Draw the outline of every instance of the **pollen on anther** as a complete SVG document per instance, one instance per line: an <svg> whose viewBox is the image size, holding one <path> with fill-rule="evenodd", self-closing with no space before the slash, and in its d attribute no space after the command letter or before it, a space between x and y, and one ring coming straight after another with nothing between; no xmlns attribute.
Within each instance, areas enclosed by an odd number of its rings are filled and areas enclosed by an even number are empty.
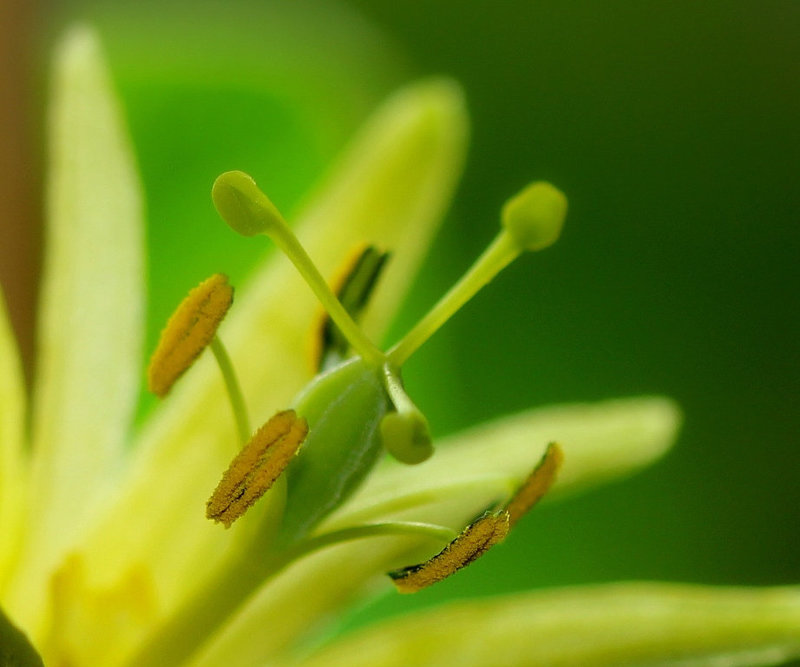
<svg viewBox="0 0 800 667"><path fill-rule="evenodd" d="M225 316L233 301L233 288L228 283L227 277L222 274L214 274L189 292L170 318L162 333L158 344L151 358L148 370L148 386L150 391L161 397L165 396L175 382L191 365L213 338L220 323Z"/></svg>
<svg viewBox="0 0 800 667"><path fill-rule="evenodd" d="M305 419L297 417L293 409L277 413L258 430L231 463L207 503L206 512L207 517L228 527L261 497L273 484L290 462L307 435L308 427Z"/></svg>
<svg viewBox="0 0 800 667"><path fill-rule="evenodd" d="M514 526L520 518L536 505L552 486L563 461L563 453L558 443L550 443L539 462L529 476L518 489L505 508L509 515L510 527Z"/></svg>
<svg viewBox="0 0 800 667"><path fill-rule="evenodd" d="M473 562L506 537L509 529L509 515L505 510L497 513L487 513L471 524L454 540L447 545L442 551L423 563L388 573L400 593L414 593L433 584L443 580Z"/></svg>

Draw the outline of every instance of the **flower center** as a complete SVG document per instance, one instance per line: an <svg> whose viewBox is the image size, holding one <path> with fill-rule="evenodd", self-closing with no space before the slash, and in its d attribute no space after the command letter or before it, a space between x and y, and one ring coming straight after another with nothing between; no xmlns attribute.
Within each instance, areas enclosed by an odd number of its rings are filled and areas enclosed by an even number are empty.
<svg viewBox="0 0 800 667"><path fill-rule="evenodd" d="M255 433L236 456L206 505L208 517L228 527L272 487L271 500L263 512L252 512L234 527L230 563L203 586L201 590L139 654L137 665L154 661L175 663L233 612L254 588L292 562L319 549L349 540L390 535L410 535L446 543L444 549L427 561L390 574L401 592L413 592L444 578L476 559L504 538L511 525L543 496L555 478L562 457L558 445L551 445L529 479L515 490L509 488L501 494L508 502L498 501L459 534L447 526L401 521L350 525L325 531L321 521L350 498L370 472L384 449L403 463L416 464L428 458L433 450L427 420L404 390L400 372L402 364L464 304L523 251L544 249L558 238L566 211L565 196L548 183L535 183L510 200L502 210L502 230L473 266L401 340L384 353L371 342L354 319L368 297L386 256L369 247L349 272L345 288L337 298L275 206L243 172L227 172L218 178L211 192L218 212L234 230L246 236L266 233L289 257L323 305L333 323L328 330L341 363L329 362L323 347L322 370L295 399L293 409L278 413ZM242 434L249 433L238 384L216 333L219 317L209 331L202 318L188 318L189 326L171 333L172 319L161 340L194 340L193 326L201 326L203 345L179 357L184 360L169 367L175 380L208 343L212 348L222 370Z"/></svg>
<svg viewBox="0 0 800 667"><path fill-rule="evenodd" d="M427 420L404 391L399 369L423 343L427 340L456 312L503 269L526 250L539 250L549 246L558 238L566 213L567 204L564 195L549 183L537 182L530 185L506 203L502 211L502 228L498 235L470 269L410 331L386 353L379 350L367 337L351 316L354 307L347 308L333 292L278 210L249 175L239 171L230 171L219 176L212 189L212 198L219 213L232 229L245 236L264 234L270 237L294 264L322 304L344 340L366 364L376 369L392 408L382 418L380 428L384 448L400 461L412 464L426 460L433 451ZM356 265L351 275L357 278L352 289L355 302L363 300L386 257L375 251L364 266Z"/></svg>

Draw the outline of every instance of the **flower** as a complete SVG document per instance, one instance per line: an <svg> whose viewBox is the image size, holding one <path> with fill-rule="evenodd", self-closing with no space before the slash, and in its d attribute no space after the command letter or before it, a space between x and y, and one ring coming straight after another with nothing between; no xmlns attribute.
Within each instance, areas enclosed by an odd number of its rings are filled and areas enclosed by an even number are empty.
<svg viewBox="0 0 800 667"><path fill-rule="evenodd" d="M225 530L203 517L207 497L237 452L240 438L211 358L201 357L139 432L133 433L133 413L139 384L143 310L142 206L130 151L94 35L86 28L75 29L63 40L57 58L51 119L47 249L38 373L30 407L26 402L16 348L4 313L0 316L0 660L4 664L38 664L35 652L44 657L46 665L276 665L301 659L302 643L323 619L349 605L380 582L388 582L385 573L434 556L443 546L432 525L457 533L488 507L511 507L515 493L555 438L563 444L565 462L552 494L554 497L633 471L657 458L671 445L679 415L670 400L649 397L520 413L437 442L436 455L417 466L382 459L352 493L318 511L316 488L299 500L280 475L271 490ZM344 640L306 659L311 664L769 664L800 653L800 593L796 589L722 590L650 584L544 592L498 601L464 603L436 612L436 624L423 616L389 623ZM441 80L409 87L390 99L360 135L295 229L323 272L328 274L357 241L379 242L393 253L360 321L371 340L389 319L437 224L461 164L466 132L464 111L457 87ZM237 299L221 330L249 413L264 420L291 400L309 379L303 332L311 330L316 308L308 287L279 258L268 261ZM279 537L283 519L299 502L314 516L284 551L293 557L275 562L270 548ZM415 458L404 446L418 443L395 430L398 458ZM289 430L299 418L309 417L309 438L315 433L312 415L282 413ZM552 482L548 456L533 480ZM493 526L483 544L494 541L501 530ZM396 413L403 389L396 373Z"/></svg>

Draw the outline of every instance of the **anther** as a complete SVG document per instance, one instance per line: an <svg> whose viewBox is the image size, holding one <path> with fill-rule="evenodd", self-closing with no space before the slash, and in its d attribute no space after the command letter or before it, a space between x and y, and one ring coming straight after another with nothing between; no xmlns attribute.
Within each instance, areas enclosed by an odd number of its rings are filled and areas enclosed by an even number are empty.
<svg viewBox="0 0 800 667"><path fill-rule="evenodd" d="M555 480L563 462L563 453L558 443L550 443L539 462L529 476L517 490L505 507L509 515L509 526L512 527L518 522L520 518L534 507L550 489Z"/></svg>
<svg viewBox="0 0 800 667"><path fill-rule="evenodd" d="M454 540L447 545L442 551L423 563L388 573L400 593L413 593L433 584L443 580L468 565L487 552L490 548L504 539L509 529L509 517L508 512L502 511L498 513L487 513L471 524Z"/></svg>
<svg viewBox="0 0 800 667"><path fill-rule="evenodd" d="M471 563L505 538L509 531L549 490L563 461L563 452L557 443L551 443L531 474L520 486L505 507L497 512L488 512L471 524L439 553L423 563L388 573L401 593L413 593L444 579Z"/></svg>
<svg viewBox="0 0 800 667"><path fill-rule="evenodd" d="M161 397L167 394L175 382L193 363L200 354L213 340L217 329L232 303L233 297L233 289L228 283L227 277L221 274L215 274L190 291L172 315L162 333L158 344L151 358L148 370L148 386L150 391Z"/></svg>
<svg viewBox="0 0 800 667"><path fill-rule="evenodd" d="M207 503L206 517L228 527L237 519L267 491L288 465L307 435L308 427L305 419L297 417L293 410L287 410L276 414L256 432L242 450L233 460Z"/></svg>

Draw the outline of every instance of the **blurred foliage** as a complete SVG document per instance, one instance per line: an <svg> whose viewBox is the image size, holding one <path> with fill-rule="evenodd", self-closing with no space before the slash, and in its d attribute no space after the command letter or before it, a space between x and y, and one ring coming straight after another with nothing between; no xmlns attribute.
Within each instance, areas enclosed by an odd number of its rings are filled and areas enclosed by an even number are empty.
<svg viewBox="0 0 800 667"><path fill-rule="evenodd" d="M800 6L791 0L726 0L658 2L524 2L352 0L347 6L324 3L110 3L91 10L104 32L139 154L150 210L151 342L173 302L211 271L228 271L237 284L265 247L230 235L212 211L207 191L217 172L234 167L251 171L289 214L360 119L391 85L418 75L449 73L464 84L474 121L474 144L460 196L401 318L395 336L457 277L493 234L501 201L531 178L548 178L568 193L571 206L563 241L542 255L524 259L497 280L409 363L406 382L438 434L529 405L643 393L666 393L682 403L687 421L678 449L665 462L636 478L558 507L546 507L525 520L507 544L452 580L411 598L388 597L361 616L388 613L445 599L556 584L635 578L750 584L800 582L799 526L800 318L797 305L800 195L795 185L798 157Z"/></svg>

